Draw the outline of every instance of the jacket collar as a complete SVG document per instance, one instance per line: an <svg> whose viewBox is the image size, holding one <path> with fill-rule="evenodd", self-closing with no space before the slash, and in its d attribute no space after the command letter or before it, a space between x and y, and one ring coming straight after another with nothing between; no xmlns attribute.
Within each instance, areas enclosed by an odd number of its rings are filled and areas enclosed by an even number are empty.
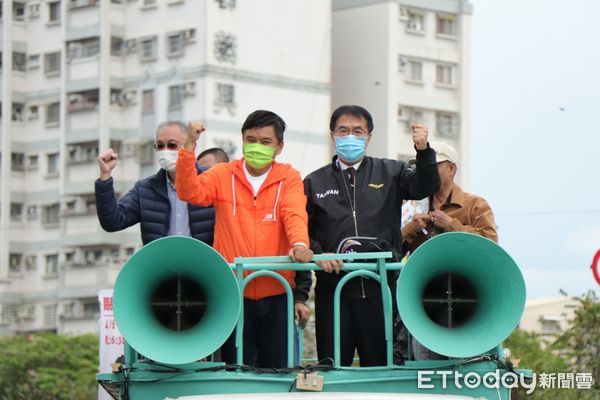
<svg viewBox="0 0 600 400"><path fill-rule="evenodd" d="M365 155L360 164L357 170L357 173L367 168L367 164L369 164L371 160L371 158ZM332 168L335 173L339 173L341 169L340 168L337 155L332 156L332 165L331 163Z"/></svg>
<svg viewBox="0 0 600 400"><path fill-rule="evenodd" d="M166 186L167 176L167 172L161 168L156 174L149 178L149 182L152 189L162 196L167 200L169 199ZM207 169L200 168L197 163L196 165L197 173L199 174Z"/></svg>
<svg viewBox="0 0 600 400"><path fill-rule="evenodd" d="M261 188L266 187L271 184L281 181L285 179L288 168L286 168L286 164L278 163L277 161L273 161L272 167L267 176ZM234 174L248 189L252 191L252 188L246 177L244 170L243 162L243 158L231 162L233 169Z"/></svg>
<svg viewBox="0 0 600 400"><path fill-rule="evenodd" d="M465 192L455 183L454 182L453 187L450 196L446 203L446 205L456 205L462 208L464 204Z"/></svg>

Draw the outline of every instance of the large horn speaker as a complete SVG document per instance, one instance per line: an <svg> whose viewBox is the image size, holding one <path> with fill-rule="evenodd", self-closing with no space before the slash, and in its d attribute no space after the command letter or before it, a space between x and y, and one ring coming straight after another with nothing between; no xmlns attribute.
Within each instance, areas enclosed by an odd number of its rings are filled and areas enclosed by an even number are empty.
<svg viewBox="0 0 600 400"><path fill-rule="evenodd" d="M181 364L196 361L212 353L224 343L235 327L241 307L241 297L235 277L226 261L208 245L192 238L174 236L153 241L134 254L120 271L114 289L114 314L119 329L127 341L136 351L153 360L171 364Z"/></svg>
<svg viewBox="0 0 600 400"><path fill-rule="evenodd" d="M423 345L434 352L451 357L469 357L486 352L500 344L516 328L523 311L525 300L525 284L519 268L510 256L494 242L480 236L464 233L447 233L435 237L422 244L412 255L400 275L397 287L397 298L399 313L409 332Z"/></svg>

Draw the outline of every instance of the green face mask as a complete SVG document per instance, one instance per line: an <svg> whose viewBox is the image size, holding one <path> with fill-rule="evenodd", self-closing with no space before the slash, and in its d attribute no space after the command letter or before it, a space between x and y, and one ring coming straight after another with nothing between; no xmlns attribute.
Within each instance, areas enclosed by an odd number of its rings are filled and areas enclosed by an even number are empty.
<svg viewBox="0 0 600 400"><path fill-rule="evenodd" d="M244 156L247 163L252 167L256 169L261 169L266 167L272 163L275 151L275 147L268 146L258 143L244 143Z"/></svg>

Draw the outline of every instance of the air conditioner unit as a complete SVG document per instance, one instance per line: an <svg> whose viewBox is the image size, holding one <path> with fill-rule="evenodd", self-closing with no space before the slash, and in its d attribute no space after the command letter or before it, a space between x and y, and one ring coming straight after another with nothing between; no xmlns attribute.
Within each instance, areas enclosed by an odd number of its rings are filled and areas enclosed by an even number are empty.
<svg viewBox="0 0 600 400"><path fill-rule="evenodd" d="M126 106L136 104L137 98L137 92L132 90L128 90L130 91L125 91L121 92L120 97L122 104Z"/></svg>
<svg viewBox="0 0 600 400"><path fill-rule="evenodd" d="M184 96L188 97L193 96L196 94L196 87L195 82L192 81L184 83L183 88L183 92Z"/></svg>
<svg viewBox="0 0 600 400"><path fill-rule="evenodd" d="M35 268L37 265L37 256L35 255L27 255L25 258L25 264L26 268Z"/></svg>
<svg viewBox="0 0 600 400"><path fill-rule="evenodd" d="M40 5L38 4L33 4L29 5L29 18L35 18L39 17L40 13Z"/></svg>
<svg viewBox="0 0 600 400"><path fill-rule="evenodd" d="M190 43L195 42L196 38L196 29L195 29L191 28L193 29L188 29L183 31L183 38L186 43Z"/></svg>
<svg viewBox="0 0 600 400"><path fill-rule="evenodd" d="M120 105L121 103L121 92L114 92L110 94L110 104L113 105Z"/></svg>
<svg viewBox="0 0 600 400"><path fill-rule="evenodd" d="M154 160L154 150L152 146L153 142L141 142L136 144L135 148L134 153L136 159L140 164L145 165L152 164Z"/></svg>
<svg viewBox="0 0 600 400"><path fill-rule="evenodd" d="M398 65L399 71L403 72L406 66L408 61L407 60L405 57L399 57L398 60Z"/></svg>
<svg viewBox="0 0 600 400"><path fill-rule="evenodd" d="M80 94L69 94L68 96L68 100L70 103L75 102L80 102L84 100L84 96Z"/></svg>
<svg viewBox="0 0 600 400"><path fill-rule="evenodd" d="M24 305L19 308L17 313L17 317L22 320L31 320L34 318L35 312L35 306L33 305Z"/></svg>
<svg viewBox="0 0 600 400"><path fill-rule="evenodd" d="M28 119L31 120L37 119L39 118L39 114L38 110L32 111L30 107L29 112Z"/></svg>
<svg viewBox="0 0 600 400"><path fill-rule="evenodd" d="M399 9L399 20L402 21L407 21L409 18L409 12L407 8L403 6L400 6Z"/></svg>
<svg viewBox="0 0 600 400"><path fill-rule="evenodd" d="M138 43L137 39L127 39L129 40L125 40L123 46L124 51L129 54L134 53L137 51Z"/></svg>
<svg viewBox="0 0 600 400"><path fill-rule="evenodd" d="M123 145L120 153L121 157L130 157L134 156L135 149L135 145L132 143L123 143Z"/></svg>
<svg viewBox="0 0 600 400"><path fill-rule="evenodd" d="M397 110L397 115L398 121L404 122L408 121L409 117L409 111L406 107L400 106L399 106Z"/></svg>
<svg viewBox="0 0 600 400"><path fill-rule="evenodd" d="M20 268L21 266L21 257L12 257L11 255L10 260L10 267L13 268Z"/></svg>

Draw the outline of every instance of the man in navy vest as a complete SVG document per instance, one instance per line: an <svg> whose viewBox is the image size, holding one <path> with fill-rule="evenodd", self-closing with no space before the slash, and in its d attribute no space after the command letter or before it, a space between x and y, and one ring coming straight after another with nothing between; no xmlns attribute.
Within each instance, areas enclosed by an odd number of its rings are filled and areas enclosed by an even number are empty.
<svg viewBox="0 0 600 400"><path fill-rule="evenodd" d="M100 154L97 159L100 170L100 176L95 183L96 205L98 218L103 229L108 232L120 231L140 222L142 241L144 245L159 238L174 235L191 236L212 246L215 214L213 207L200 207L181 201L177 196L175 188L176 162L179 149L183 143L187 129L187 125L177 121L168 121L159 125L154 145L156 157L161 168L156 174L138 181L131 190L120 199L117 199L114 189L111 174L118 161L118 155L113 149L109 149Z"/></svg>

